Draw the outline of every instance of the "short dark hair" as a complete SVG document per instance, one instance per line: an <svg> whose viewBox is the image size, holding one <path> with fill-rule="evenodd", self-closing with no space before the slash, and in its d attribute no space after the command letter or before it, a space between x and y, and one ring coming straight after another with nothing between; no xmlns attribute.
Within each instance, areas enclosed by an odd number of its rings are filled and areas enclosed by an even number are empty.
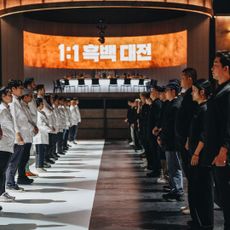
<svg viewBox="0 0 230 230"><path fill-rule="evenodd" d="M17 87L23 86L23 84L21 80L11 80L8 82L8 86L6 86L10 89L15 88L19 88Z"/></svg>
<svg viewBox="0 0 230 230"><path fill-rule="evenodd" d="M26 78L23 83L25 88L27 88L34 80L34 78Z"/></svg>
<svg viewBox="0 0 230 230"><path fill-rule="evenodd" d="M7 95L7 94L10 90L9 87L4 87L4 85L1 89L0 87L0 103L2 103L2 96Z"/></svg>
<svg viewBox="0 0 230 230"><path fill-rule="evenodd" d="M43 99L41 98L36 98L36 104L38 108L43 102Z"/></svg>
<svg viewBox="0 0 230 230"><path fill-rule="evenodd" d="M48 104L52 107L51 99L51 95L49 94L45 94L44 98Z"/></svg>
<svg viewBox="0 0 230 230"><path fill-rule="evenodd" d="M150 98L150 93L148 92L141 92L143 93L139 94L147 99Z"/></svg>
<svg viewBox="0 0 230 230"><path fill-rule="evenodd" d="M211 81L209 81L205 79L200 79L193 85L196 87L200 90L204 90L205 96L208 98L212 93L212 86L210 82Z"/></svg>
<svg viewBox="0 0 230 230"><path fill-rule="evenodd" d="M54 95L53 97L53 101L59 100L59 96L58 95Z"/></svg>
<svg viewBox="0 0 230 230"><path fill-rule="evenodd" d="M39 86L38 84L36 88L37 92L40 90L44 89L45 88L44 84L39 84Z"/></svg>
<svg viewBox="0 0 230 230"><path fill-rule="evenodd" d="M230 51L218 51L215 56L217 59L217 57L220 58L220 61L223 67L228 66L229 68L229 74L230 72Z"/></svg>
<svg viewBox="0 0 230 230"><path fill-rule="evenodd" d="M195 83L197 79L197 72L194 68L188 67L189 68L185 68L182 72L185 76L190 77L192 79L193 83Z"/></svg>

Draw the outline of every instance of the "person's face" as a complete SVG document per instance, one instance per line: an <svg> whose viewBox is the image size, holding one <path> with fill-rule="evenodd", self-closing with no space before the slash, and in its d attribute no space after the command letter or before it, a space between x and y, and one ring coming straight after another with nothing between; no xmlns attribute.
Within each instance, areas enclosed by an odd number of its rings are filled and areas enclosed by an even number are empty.
<svg viewBox="0 0 230 230"><path fill-rule="evenodd" d="M156 89L152 89L151 94L150 92L150 97L153 99L158 97L158 93Z"/></svg>
<svg viewBox="0 0 230 230"><path fill-rule="evenodd" d="M38 109L41 110L44 108L44 103L43 102L39 105Z"/></svg>
<svg viewBox="0 0 230 230"><path fill-rule="evenodd" d="M166 99L166 93L164 92L160 92L159 95L159 97L161 101L165 101Z"/></svg>
<svg viewBox="0 0 230 230"><path fill-rule="evenodd" d="M147 100L146 98L146 103L149 105L151 105L152 102L150 98L148 98Z"/></svg>
<svg viewBox="0 0 230 230"><path fill-rule="evenodd" d="M74 101L72 99L70 103L71 103L71 106L74 106Z"/></svg>
<svg viewBox="0 0 230 230"><path fill-rule="evenodd" d="M23 86L18 86L20 87L14 87L12 88L12 92L15 96L19 97L22 96L23 90Z"/></svg>
<svg viewBox="0 0 230 230"><path fill-rule="evenodd" d="M223 76L227 68L228 70L228 67L223 67L221 62L220 61L220 57L216 57L214 60L214 61L212 69L212 74L214 79L218 81L221 76Z"/></svg>
<svg viewBox="0 0 230 230"><path fill-rule="evenodd" d="M27 95L23 98L24 102L28 103L32 101L32 95L30 94L28 95Z"/></svg>
<svg viewBox="0 0 230 230"><path fill-rule="evenodd" d="M191 88L190 87L192 83L192 81L191 77L186 76L183 72L181 75L181 86L184 90L185 89Z"/></svg>
<svg viewBox="0 0 230 230"><path fill-rule="evenodd" d="M44 96L45 94L45 88L41 88L43 89L40 89L39 94L40 92L40 95Z"/></svg>
<svg viewBox="0 0 230 230"><path fill-rule="evenodd" d="M32 83L30 85L31 89L33 89L33 91L36 87L36 85L34 81L32 81Z"/></svg>
<svg viewBox="0 0 230 230"><path fill-rule="evenodd" d="M165 95L167 100L172 100L173 98L173 94L172 90L168 88L167 90L166 88Z"/></svg>
<svg viewBox="0 0 230 230"><path fill-rule="evenodd" d="M57 108L59 105L59 100L54 100L54 104Z"/></svg>
<svg viewBox="0 0 230 230"><path fill-rule="evenodd" d="M4 103L8 104L12 102L12 96L11 92L7 92L6 94L2 96L2 99Z"/></svg>
<svg viewBox="0 0 230 230"><path fill-rule="evenodd" d="M144 103L146 102L146 98L144 96L140 95L141 102Z"/></svg>
<svg viewBox="0 0 230 230"><path fill-rule="evenodd" d="M62 105L60 106L64 105L64 100L59 100L59 105Z"/></svg>
<svg viewBox="0 0 230 230"><path fill-rule="evenodd" d="M192 95L193 101L198 101L200 98L199 89L193 85L192 88Z"/></svg>

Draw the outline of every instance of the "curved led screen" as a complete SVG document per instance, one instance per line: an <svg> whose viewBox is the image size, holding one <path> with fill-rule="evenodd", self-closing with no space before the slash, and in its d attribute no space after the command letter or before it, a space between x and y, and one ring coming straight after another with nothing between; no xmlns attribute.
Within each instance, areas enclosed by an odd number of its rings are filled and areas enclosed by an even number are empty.
<svg viewBox="0 0 230 230"><path fill-rule="evenodd" d="M98 40L98 37L77 37L55 36L30 33L31 32L24 32L24 65L29 67L48 68L82 69L124 69L153 68L170 67L183 65L187 63L187 31L182 31L174 33L148 36L120 37L105 37L105 41L102 45Z"/></svg>

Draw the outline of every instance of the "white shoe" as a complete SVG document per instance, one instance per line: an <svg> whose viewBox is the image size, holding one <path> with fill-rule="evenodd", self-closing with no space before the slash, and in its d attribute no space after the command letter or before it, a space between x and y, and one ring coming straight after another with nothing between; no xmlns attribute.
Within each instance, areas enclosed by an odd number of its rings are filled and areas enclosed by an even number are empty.
<svg viewBox="0 0 230 230"><path fill-rule="evenodd" d="M6 192L4 193L0 196L0 202L12 202L16 199L15 198L14 196L11 196Z"/></svg>
<svg viewBox="0 0 230 230"><path fill-rule="evenodd" d="M190 209L188 208L181 211L184 215L189 215L190 213Z"/></svg>
<svg viewBox="0 0 230 230"><path fill-rule="evenodd" d="M182 206L180 209L180 211L182 211L189 208L187 207L189 206Z"/></svg>
<svg viewBox="0 0 230 230"><path fill-rule="evenodd" d="M39 174L40 173L46 173L47 171L43 168L36 168L36 172Z"/></svg>
<svg viewBox="0 0 230 230"><path fill-rule="evenodd" d="M130 142L129 145L132 146L136 144L134 142Z"/></svg>
<svg viewBox="0 0 230 230"><path fill-rule="evenodd" d="M157 179L157 183L160 184L164 184L168 183L166 179L163 177L161 177Z"/></svg>

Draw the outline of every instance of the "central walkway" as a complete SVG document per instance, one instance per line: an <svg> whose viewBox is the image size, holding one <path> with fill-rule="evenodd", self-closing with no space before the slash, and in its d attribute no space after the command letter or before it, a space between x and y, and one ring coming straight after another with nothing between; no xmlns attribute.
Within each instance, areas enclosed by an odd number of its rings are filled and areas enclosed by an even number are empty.
<svg viewBox="0 0 230 230"><path fill-rule="evenodd" d="M58 160L50 169L47 169L48 172L43 174L41 178L35 178L34 184L29 186L22 186L25 188L25 192L17 193L10 192L10 194L16 196L16 201L12 203L2 203L3 210L0 214L0 230L22 230L37 229L48 230L52 229L57 230L84 230L88 229L95 194L95 190L100 166L104 143L104 141L79 141L78 145L76 145L69 150L66 155L62 156Z"/></svg>

